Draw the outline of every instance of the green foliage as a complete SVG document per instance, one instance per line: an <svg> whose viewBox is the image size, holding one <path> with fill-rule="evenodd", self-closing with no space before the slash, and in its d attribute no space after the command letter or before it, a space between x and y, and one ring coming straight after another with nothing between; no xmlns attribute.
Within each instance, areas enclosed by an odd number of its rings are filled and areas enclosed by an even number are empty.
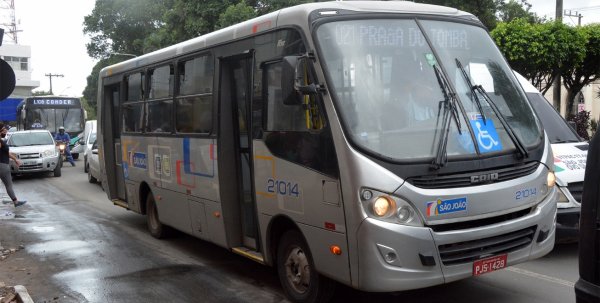
<svg viewBox="0 0 600 303"><path fill-rule="evenodd" d="M92 13L84 18L84 34L90 35L90 42L86 45L88 53L92 58L100 59L108 57L112 52L139 54L145 53L144 44L144 40L150 35L163 26L162 16L165 10L172 5L173 0L102 0L96 2Z"/></svg>
<svg viewBox="0 0 600 303"><path fill-rule="evenodd" d="M254 8L248 5L242 1L235 5L230 5L219 17L217 24L218 28L222 28L242 22L248 20L257 16L257 14Z"/></svg>
<svg viewBox="0 0 600 303"><path fill-rule="evenodd" d="M555 76L554 70L561 70L577 64L583 59L585 41L576 28L557 22L549 22L538 24L532 24L524 19L517 19L507 23L499 23L496 29L492 30L491 35L513 69L520 73L532 82L542 93L546 93L551 86Z"/></svg>
<svg viewBox="0 0 600 303"><path fill-rule="evenodd" d="M572 113L575 96L582 88L598 79L600 75L600 24L597 23L575 28L576 34L572 34L578 38L577 45L569 45L572 49L581 48L577 52L573 50L577 57L566 63L564 67L561 71L561 75L563 78L563 82L567 90L567 114Z"/></svg>
<svg viewBox="0 0 600 303"><path fill-rule="evenodd" d="M582 138L589 141L590 139L590 135L589 131L590 127L590 113L591 112L583 110L585 111L578 112L577 114L573 115L572 114L568 116L567 121L571 121L575 122L577 134Z"/></svg>
<svg viewBox="0 0 600 303"><path fill-rule="evenodd" d="M509 22L518 19L525 19L529 23L541 23L545 21L545 19L539 17L534 13L530 11L531 5L525 0L510 0L507 2L503 2L499 3L497 14L498 20L502 22Z"/></svg>
<svg viewBox="0 0 600 303"><path fill-rule="evenodd" d="M83 92L83 97L86 101L90 109L88 110L88 116L90 111L92 111L96 114L97 105L98 83L98 79L100 70L105 67L120 62L129 58L121 58L118 56L112 56L107 59L103 59L97 62L93 69L91 73L87 78L87 84Z"/></svg>
<svg viewBox="0 0 600 303"><path fill-rule="evenodd" d="M44 96L51 95L50 91L45 91L42 90L38 91L34 91L32 92L32 96Z"/></svg>
<svg viewBox="0 0 600 303"><path fill-rule="evenodd" d="M598 128L598 123L596 119L592 118L590 121L590 138L594 136Z"/></svg>

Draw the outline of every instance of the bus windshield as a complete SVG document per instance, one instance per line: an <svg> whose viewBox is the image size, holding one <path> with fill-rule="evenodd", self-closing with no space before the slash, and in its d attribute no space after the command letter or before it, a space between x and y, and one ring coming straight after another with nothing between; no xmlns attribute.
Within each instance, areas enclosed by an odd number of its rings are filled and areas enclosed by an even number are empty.
<svg viewBox="0 0 600 303"><path fill-rule="evenodd" d="M51 132L55 132L60 126L64 126L68 132L79 132L83 131L81 123L82 117L81 109L77 108L32 108L27 113L27 121L31 121L42 124L36 128L42 128L50 130Z"/></svg>
<svg viewBox="0 0 600 303"><path fill-rule="evenodd" d="M513 151L516 147L515 140L510 137L509 131L514 132L520 144L528 148L541 142L541 127L510 69L484 29L479 27L460 23L426 20L388 19L363 19L325 23L316 32L322 58L327 70L330 87L335 98L347 133L353 142L371 152L396 160L429 160L435 156L441 144L439 139L445 129L443 117L451 111L452 118L450 122L446 151L447 156L473 156L490 152L505 153ZM474 85L480 85L480 89L473 89Z"/></svg>

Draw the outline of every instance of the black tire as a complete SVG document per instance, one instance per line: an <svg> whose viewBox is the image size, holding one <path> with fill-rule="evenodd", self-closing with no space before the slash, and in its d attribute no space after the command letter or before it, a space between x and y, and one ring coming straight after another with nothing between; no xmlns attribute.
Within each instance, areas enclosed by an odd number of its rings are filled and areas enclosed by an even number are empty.
<svg viewBox="0 0 600 303"><path fill-rule="evenodd" d="M315 268L312 256L304 239L299 231L295 230L289 230L283 234L278 247L277 254L277 270L281 285L287 297L290 301L299 303L328 302L334 294L336 283L318 273Z"/></svg>
<svg viewBox="0 0 600 303"><path fill-rule="evenodd" d="M89 183L93 183L94 184L98 182L98 180L92 175L91 170L88 169L88 173L87 171L88 177L88 181Z"/></svg>
<svg viewBox="0 0 600 303"><path fill-rule="evenodd" d="M84 156L84 172L87 173L88 173L89 168L88 165L87 161L87 157Z"/></svg>
<svg viewBox="0 0 600 303"><path fill-rule="evenodd" d="M58 163L60 164L57 164L53 172L53 176L56 177L61 177L62 173L61 169L62 165L62 163Z"/></svg>
<svg viewBox="0 0 600 303"><path fill-rule="evenodd" d="M77 160L79 157L79 153L74 153L76 154L72 154L72 158L75 160Z"/></svg>
<svg viewBox="0 0 600 303"><path fill-rule="evenodd" d="M161 223L159 217L154 198L152 194L153 193L149 193L146 202L146 208L147 226L149 231L152 236L158 239L166 238L169 235L170 231L169 227Z"/></svg>

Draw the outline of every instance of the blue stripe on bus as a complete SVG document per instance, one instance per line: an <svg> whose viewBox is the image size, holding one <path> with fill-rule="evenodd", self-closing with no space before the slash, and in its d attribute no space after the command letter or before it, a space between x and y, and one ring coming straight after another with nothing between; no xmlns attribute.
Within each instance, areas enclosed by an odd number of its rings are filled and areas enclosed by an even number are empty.
<svg viewBox="0 0 600 303"><path fill-rule="evenodd" d="M189 174L197 176L208 177L212 178L214 177L215 167L215 163L214 159L211 159L212 165L212 173L209 174L205 173L196 172L192 172L191 168L190 149L190 138L184 138L183 141L183 148L184 172L185 174Z"/></svg>

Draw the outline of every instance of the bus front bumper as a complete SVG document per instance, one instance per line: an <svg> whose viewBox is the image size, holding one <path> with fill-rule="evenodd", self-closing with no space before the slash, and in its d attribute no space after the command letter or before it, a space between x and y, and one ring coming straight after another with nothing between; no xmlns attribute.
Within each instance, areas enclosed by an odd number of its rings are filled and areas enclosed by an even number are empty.
<svg viewBox="0 0 600 303"><path fill-rule="evenodd" d="M422 288L454 281L473 276L474 264L475 260L455 263L442 261L440 254L440 247L452 247L456 245L479 245L492 239L502 239L504 235L512 234L525 230L533 230L534 232L530 242L500 255L487 255L477 257L482 258L505 255L508 266L544 256L554 248L556 224L556 192L555 190L542 201L533 207L530 213L520 218L480 227L442 232L436 232L428 227L413 227L389 223L369 218L362 223L358 231L359 262L357 288L364 291L381 292L391 292Z"/></svg>

